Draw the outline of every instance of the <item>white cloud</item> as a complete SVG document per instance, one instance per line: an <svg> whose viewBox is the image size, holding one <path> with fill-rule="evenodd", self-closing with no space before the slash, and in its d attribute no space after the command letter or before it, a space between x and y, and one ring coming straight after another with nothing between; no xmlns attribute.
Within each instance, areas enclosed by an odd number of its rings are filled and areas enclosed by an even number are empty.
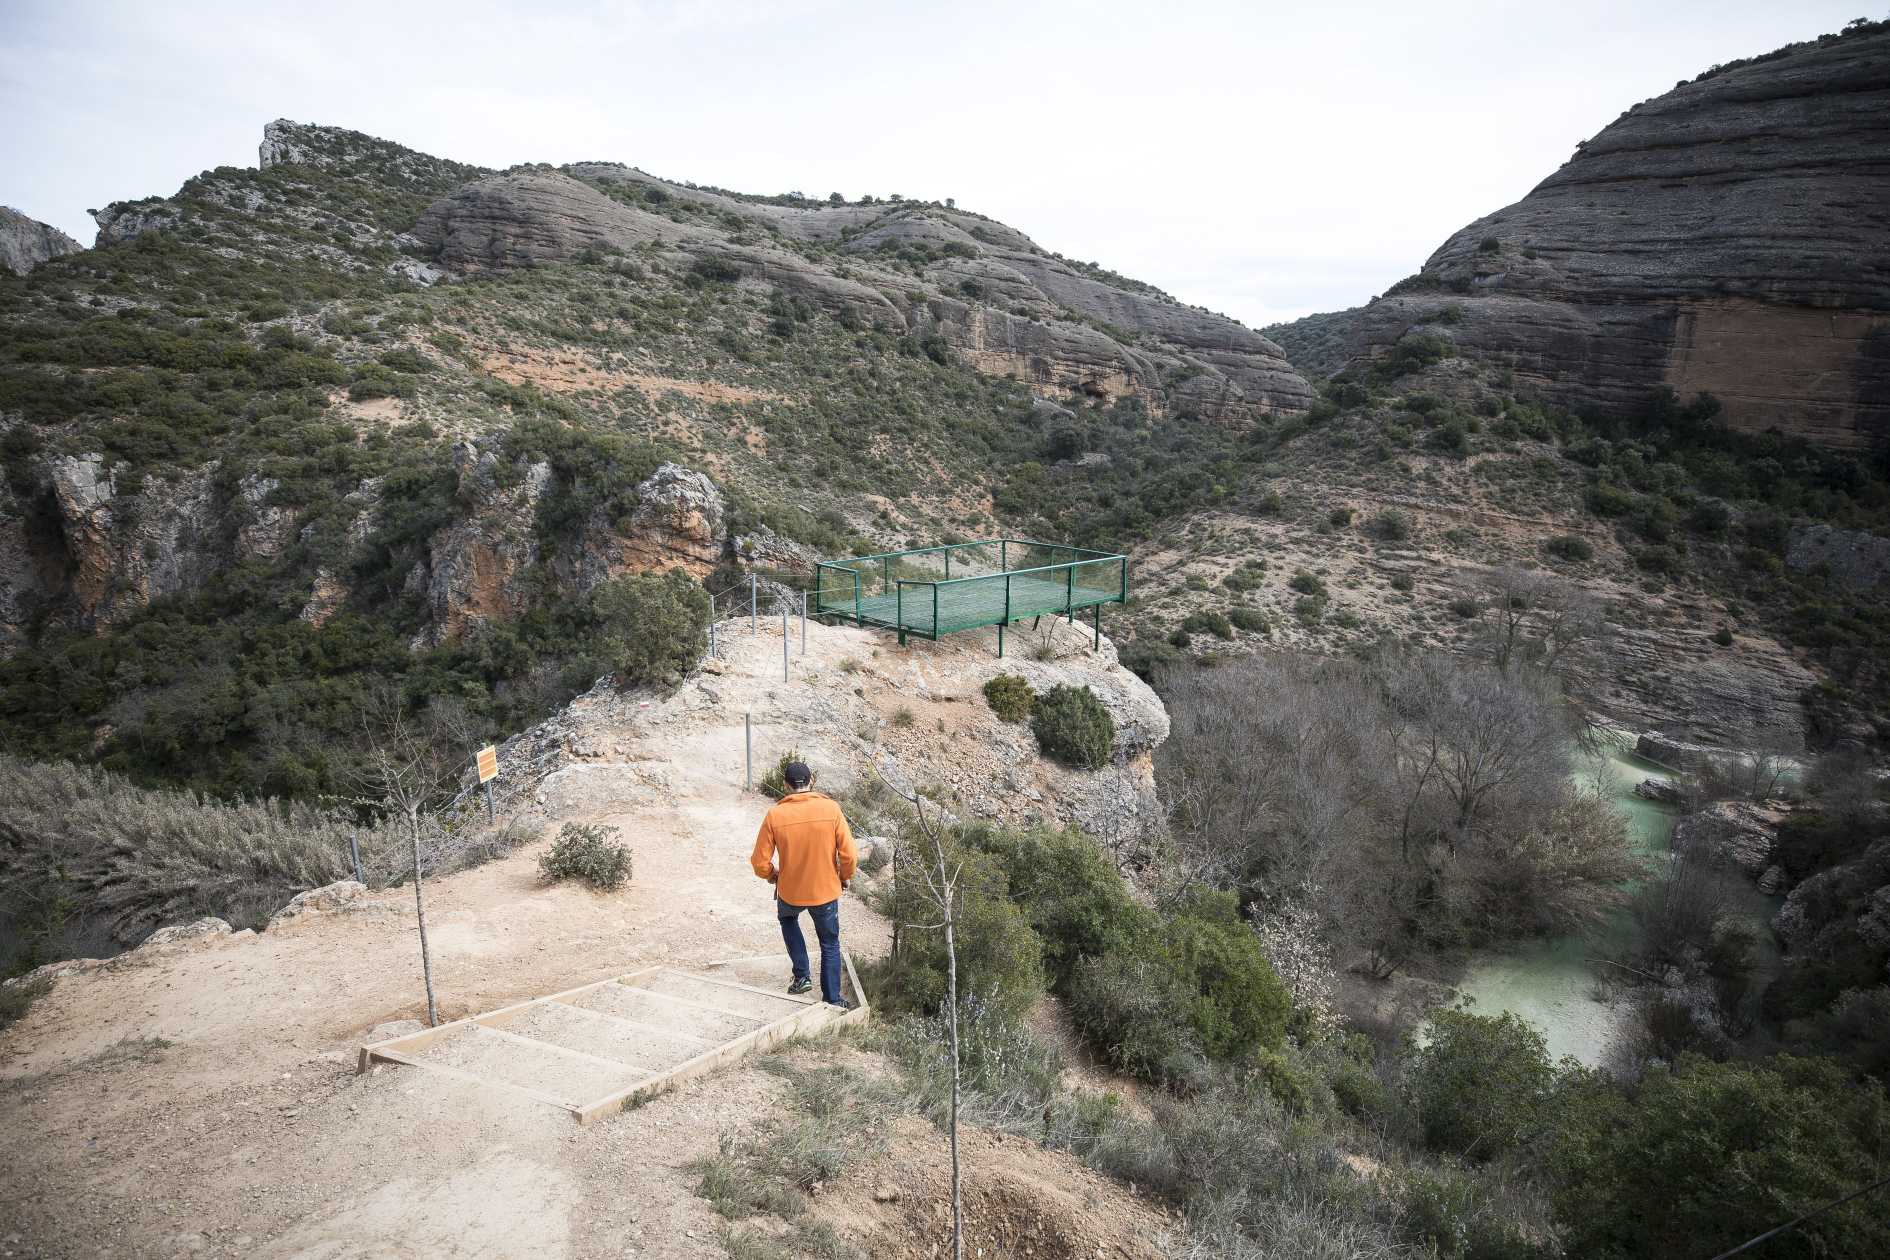
<svg viewBox="0 0 1890 1260"><path fill-rule="evenodd" d="M1555 6L1487 0L1306 4L844 3L839 0L671 0L667 3L344 0L322 4L210 0L184 5L10 0L0 11L0 199L89 241L85 207L172 190L201 168L253 162L262 124L279 116L353 127L430 152L496 167L524 161L621 160L673 177L746 190L948 197L1021 228L1047 248L1098 262L1254 324L1359 303L1411 270L1454 229L1519 197L1625 108L1712 64L1841 27L1856 4L1613 0Z"/></svg>

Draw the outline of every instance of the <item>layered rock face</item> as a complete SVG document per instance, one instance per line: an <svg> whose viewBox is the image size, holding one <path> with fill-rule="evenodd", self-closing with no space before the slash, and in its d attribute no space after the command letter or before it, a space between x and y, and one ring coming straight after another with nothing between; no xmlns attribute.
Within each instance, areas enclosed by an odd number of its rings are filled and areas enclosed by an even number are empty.
<svg viewBox="0 0 1890 1260"><path fill-rule="evenodd" d="M77 241L57 229L29 217L9 207L0 206L0 266L22 276L39 263L80 250L82 246Z"/></svg>
<svg viewBox="0 0 1890 1260"><path fill-rule="evenodd" d="M1180 408L1205 418L1241 422L1303 409L1313 400L1310 387L1273 342L1231 320L1183 305L1156 290L1047 255L1021 233L975 215L930 205L887 204L786 206L732 197L662 181L628 167L588 162L560 172L513 172L470 183L430 206L413 232L444 268L464 273L569 260L588 250L656 249L683 266L720 266L744 284L780 289L835 314L900 333L939 334L981 372L1016 376L1047 396L1139 397L1159 416ZM921 276L891 268L893 258L923 262ZM677 203L702 209L684 217L663 211Z"/></svg>
<svg viewBox="0 0 1890 1260"><path fill-rule="evenodd" d="M1780 428L1832 446L1862 446L1890 430L1890 195L1890 31L1872 30L1804 45L1706 76L1631 109L1522 200L1461 229L1428 260L1422 274L1357 313L1349 348L1353 362L1370 361L1413 330L1445 336L1464 353L1513 368L1517 382L1574 409L1626 410L1639 406L1655 386L1718 397L1726 423L1748 429Z"/></svg>

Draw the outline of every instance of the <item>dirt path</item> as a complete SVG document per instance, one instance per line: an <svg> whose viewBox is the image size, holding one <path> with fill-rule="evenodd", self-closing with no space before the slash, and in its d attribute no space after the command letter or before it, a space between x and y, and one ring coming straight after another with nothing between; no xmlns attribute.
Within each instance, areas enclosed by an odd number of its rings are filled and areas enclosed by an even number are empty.
<svg viewBox="0 0 1890 1260"><path fill-rule="evenodd" d="M565 1114L406 1069L354 1076L354 1050L379 1023L424 1016L410 893L396 889L372 895L346 913L308 915L262 934L238 933L141 951L110 968L68 976L0 1041L0 1251L41 1256L263 1255L281 1257L620 1255L683 1257L720 1255L719 1228L678 1168L712 1148L721 1129L751 1121L770 1106L772 1084L752 1069L717 1075L604 1125L581 1130ZM626 759L668 767L667 801L638 804L597 797L546 822L546 835L571 816L617 826L636 854L633 882L614 895L540 881L535 861L546 843L428 886L429 925L442 1018L454 1018L661 961L695 965L753 955L745 979L770 984L787 971L766 885L752 877L746 859L765 800L740 788L740 721L710 713L618 731ZM857 957L884 952L887 925L852 897L843 909L846 942Z"/></svg>
<svg viewBox="0 0 1890 1260"><path fill-rule="evenodd" d="M355 1076L355 1050L382 1023L425 1016L410 891L390 888L337 913L308 913L262 933L219 934L137 951L106 967L68 975L0 1040L0 1254L55 1257L267 1256L277 1260L364 1260L368 1257L707 1257L723 1255L721 1229L683 1169L729 1130L749 1131L777 1109L780 1078L746 1064L700 1080L636 1110L583 1129L553 1108L392 1065ZM783 684L779 632L727 636L723 661L664 700L595 692L511 746L505 799L544 818L541 841L510 857L427 885L428 920L441 1017L453 1019L660 962L696 967L731 959L741 981L769 987L788 978L769 890L746 865L765 799L742 789L743 713L754 714L756 766L797 747L837 789L869 775L868 758L886 754L978 800L1059 815L1096 792L1089 776L1039 763L1024 733L995 721L978 690L1000 663L975 635L900 652L874 632L815 626ZM634 852L634 879L616 894L541 882L535 860L563 821L615 825ZM1145 729L1165 716L1140 683L1073 631L1064 657L1003 663L1038 680L1092 682ZM843 907L843 938L857 960L884 954L889 926L851 894ZM1089 1177L1037 1150L1054 1185L1100 1195ZM1006 1157L1026 1181L1033 1146ZM901 1158L924 1163L915 1131Z"/></svg>

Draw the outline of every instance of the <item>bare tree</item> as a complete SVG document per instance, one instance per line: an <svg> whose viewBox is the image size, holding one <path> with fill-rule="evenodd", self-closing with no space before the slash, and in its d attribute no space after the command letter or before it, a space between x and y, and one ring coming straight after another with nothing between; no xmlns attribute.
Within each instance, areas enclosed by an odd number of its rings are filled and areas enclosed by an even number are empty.
<svg viewBox="0 0 1890 1260"><path fill-rule="evenodd" d="M1439 783L1453 807L1449 844L1453 854L1473 837L1485 808L1499 795L1528 783L1560 779L1571 738L1570 726L1558 703L1538 676L1469 668L1450 674L1435 698L1435 707L1419 719L1434 730L1440 747L1437 769Z"/></svg>
<svg viewBox="0 0 1890 1260"><path fill-rule="evenodd" d="M388 689L370 698L363 726L368 751L359 779L364 790L358 802L394 815L407 830L429 1027L439 1024L425 917L422 832L431 815L448 797L464 771L466 761L454 758L447 740L413 720L399 694ZM448 726L453 726L460 714L444 714Z"/></svg>
<svg viewBox="0 0 1890 1260"><path fill-rule="evenodd" d="M959 1142L961 1083L958 983L956 944L957 908L963 866L947 854L942 833L926 814L924 796L894 768L892 776L876 762L875 769L882 781L913 808L914 829L922 842L919 861L906 864L908 870L916 868L922 882L921 903L938 918L936 922L904 924L909 930L942 930L947 963L946 1016L951 1072L949 1135L952 1181L952 1254L955 1260L963 1260L962 1184Z"/></svg>
<svg viewBox="0 0 1890 1260"><path fill-rule="evenodd" d="M1571 664L1581 644L1599 635L1605 626L1600 604L1584 590L1551 573L1506 566L1491 570L1483 579L1486 596L1481 616L1483 648L1497 668L1505 673L1518 666L1529 665L1552 672Z"/></svg>

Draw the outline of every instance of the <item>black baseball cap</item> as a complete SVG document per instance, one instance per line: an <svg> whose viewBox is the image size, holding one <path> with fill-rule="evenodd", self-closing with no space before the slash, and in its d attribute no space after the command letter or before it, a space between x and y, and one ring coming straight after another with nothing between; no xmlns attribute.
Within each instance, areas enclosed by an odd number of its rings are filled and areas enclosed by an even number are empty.
<svg viewBox="0 0 1890 1260"><path fill-rule="evenodd" d="M783 769L783 776L788 785L795 787L804 787L811 783L812 777L812 771L804 762L794 761L787 764Z"/></svg>

